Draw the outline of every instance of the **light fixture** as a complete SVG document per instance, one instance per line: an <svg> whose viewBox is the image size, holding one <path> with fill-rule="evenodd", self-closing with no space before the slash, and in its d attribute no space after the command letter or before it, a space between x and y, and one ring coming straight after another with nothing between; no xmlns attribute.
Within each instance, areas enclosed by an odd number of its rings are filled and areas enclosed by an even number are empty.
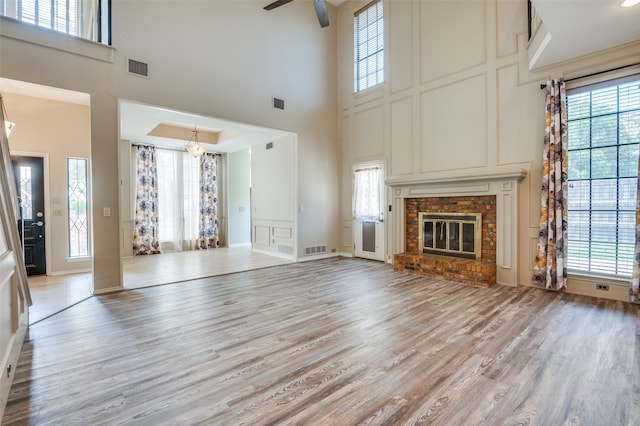
<svg viewBox="0 0 640 426"><path fill-rule="evenodd" d="M620 7L626 8L634 6L640 4L640 0L624 0L620 3Z"/></svg>
<svg viewBox="0 0 640 426"><path fill-rule="evenodd" d="M199 144L198 139L198 132L195 126L193 131L192 129L192 135L189 140L185 148L189 153L195 157L199 157L203 155L206 150L203 146Z"/></svg>
<svg viewBox="0 0 640 426"><path fill-rule="evenodd" d="M2 117L4 121L6 135L8 138L12 130L15 126L15 123L8 121L8 119L6 111L3 100L2 101L2 97L0 94L0 101L2 112Z"/></svg>

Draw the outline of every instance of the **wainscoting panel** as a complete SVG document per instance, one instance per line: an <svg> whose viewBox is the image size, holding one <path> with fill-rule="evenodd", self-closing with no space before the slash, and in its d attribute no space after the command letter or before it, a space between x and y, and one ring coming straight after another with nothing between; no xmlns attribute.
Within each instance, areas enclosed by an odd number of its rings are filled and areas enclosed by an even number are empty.
<svg viewBox="0 0 640 426"><path fill-rule="evenodd" d="M426 172L461 169L486 166L487 137L486 78L483 73L434 90L424 92L421 97L421 142L422 146L421 159L421 172ZM460 93L466 94L461 98Z"/></svg>

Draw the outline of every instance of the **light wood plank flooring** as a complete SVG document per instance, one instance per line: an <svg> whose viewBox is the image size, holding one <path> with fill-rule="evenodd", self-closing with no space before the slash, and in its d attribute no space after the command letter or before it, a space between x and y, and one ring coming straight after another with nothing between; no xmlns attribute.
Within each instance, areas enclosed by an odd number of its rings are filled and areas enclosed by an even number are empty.
<svg viewBox="0 0 640 426"><path fill-rule="evenodd" d="M252 251L251 247L235 247L231 248L220 248L213 250L199 250L148 256L139 256L123 259L123 279L125 288L139 288L194 279L257 269L290 263L289 260ZM29 323L33 324L61 311L91 296L93 285L91 272L74 274L50 276L43 275L30 277L29 282L32 294L33 304L30 309Z"/></svg>
<svg viewBox="0 0 640 426"><path fill-rule="evenodd" d="M528 288L482 288L393 272L389 265L355 259L333 258L93 297L31 327L29 340L25 342L2 425L185 425L298 424L302 425L411 424L461 425L640 425L640 317L637 305Z"/></svg>

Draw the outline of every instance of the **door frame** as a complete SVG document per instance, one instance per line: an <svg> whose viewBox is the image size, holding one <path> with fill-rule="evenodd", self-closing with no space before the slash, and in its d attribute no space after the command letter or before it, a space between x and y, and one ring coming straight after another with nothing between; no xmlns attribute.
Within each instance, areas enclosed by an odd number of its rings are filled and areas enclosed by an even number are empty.
<svg viewBox="0 0 640 426"><path fill-rule="evenodd" d="M50 196L49 177L50 179L49 170L49 153L12 150L10 150L10 156L37 157L43 159L43 170L44 192L44 212L46 220L45 221L45 267L46 275L50 275L51 271L51 232L50 225L51 219Z"/></svg>
<svg viewBox="0 0 640 426"><path fill-rule="evenodd" d="M385 181L386 179L386 170L387 168L384 160L373 160L353 164L351 170L351 189L352 195L351 206L352 218L351 222L352 226L353 252L353 257L362 257L356 255L356 243L358 233L357 226L357 222L353 214L354 208L354 180L356 169L379 166L382 168L382 178L380 184L380 205L382 216L382 222L376 222L376 230L379 226L381 228L380 237L382 241L380 250L382 250L382 259L374 259L386 263L388 260L387 252L388 240L387 231L387 219L388 213L386 209L387 203L387 193ZM379 234L376 231L376 236Z"/></svg>

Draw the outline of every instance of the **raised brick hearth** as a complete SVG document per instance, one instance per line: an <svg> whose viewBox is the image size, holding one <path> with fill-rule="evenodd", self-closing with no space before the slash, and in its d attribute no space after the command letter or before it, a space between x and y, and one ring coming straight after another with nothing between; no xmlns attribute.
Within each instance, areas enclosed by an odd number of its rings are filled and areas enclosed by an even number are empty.
<svg viewBox="0 0 640 426"><path fill-rule="evenodd" d="M402 271L455 281L477 286L487 287L496 283L496 196L484 196L430 197L405 198L405 252L394 255L394 269ZM444 255L424 254L418 246L419 225L418 216L419 212L462 213L482 213L482 246L480 259L466 259Z"/></svg>

